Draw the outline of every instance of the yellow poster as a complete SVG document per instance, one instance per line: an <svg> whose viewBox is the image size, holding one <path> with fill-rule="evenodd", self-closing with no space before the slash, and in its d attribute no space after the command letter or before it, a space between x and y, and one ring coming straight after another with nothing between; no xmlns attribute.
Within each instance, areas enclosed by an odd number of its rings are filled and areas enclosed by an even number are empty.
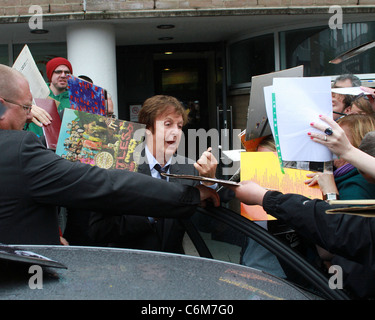
<svg viewBox="0 0 375 320"><path fill-rule="evenodd" d="M241 152L241 181L248 180L253 181L266 188L279 191L283 193L294 193L303 195L312 199L322 199L322 195L318 185L311 187L307 186L304 182L305 180L309 179L306 175L312 171L296 169L284 168L285 175L281 172L280 165L276 153L270 152ZM241 203L241 214L251 220L262 221L276 219L266 213L261 206L247 205Z"/></svg>

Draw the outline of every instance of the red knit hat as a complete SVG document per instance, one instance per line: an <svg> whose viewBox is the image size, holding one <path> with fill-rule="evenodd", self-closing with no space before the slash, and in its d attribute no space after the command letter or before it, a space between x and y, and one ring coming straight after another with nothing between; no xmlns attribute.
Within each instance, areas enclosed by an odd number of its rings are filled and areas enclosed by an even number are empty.
<svg viewBox="0 0 375 320"><path fill-rule="evenodd" d="M68 67L71 73L73 73L72 66L70 62L66 59L61 57L56 57L47 62L46 66L46 70L47 76L49 82L51 81L52 75L55 69L60 65L64 65Z"/></svg>

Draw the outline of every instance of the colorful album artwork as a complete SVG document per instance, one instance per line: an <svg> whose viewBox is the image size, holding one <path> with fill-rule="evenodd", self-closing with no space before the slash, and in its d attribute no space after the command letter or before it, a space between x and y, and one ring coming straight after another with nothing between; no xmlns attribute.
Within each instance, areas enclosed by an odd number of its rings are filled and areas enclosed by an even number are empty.
<svg viewBox="0 0 375 320"><path fill-rule="evenodd" d="M105 116L106 114L106 105L105 94L104 89L84 80L71 75L68 75L68 87L71 109L97 114Z"/></svg>
<svg viewBox="0 0 375 320"><path fill-rule="evenodd" d="M71 161L77 161L107 169L122 169L130 171L138 171L138 161L141 151L141 145L144 140L145 132L145 125L128 121L110 118L98 115L71 109L65 109L56 150L56 154Z"/></svg>

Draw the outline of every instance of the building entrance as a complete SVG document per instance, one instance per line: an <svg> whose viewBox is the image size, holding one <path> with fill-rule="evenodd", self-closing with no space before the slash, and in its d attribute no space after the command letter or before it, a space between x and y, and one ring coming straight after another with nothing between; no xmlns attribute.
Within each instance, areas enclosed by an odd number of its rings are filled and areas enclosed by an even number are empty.
<svg viewBox="0 0 375 320"><path fill-rule="evenodd" d="M158 60L154 62L155 88L156 94L160 94L174 96L182 102L188 115L189 122L184 129L197 129L201 128L208 129L208 110L207 87L207 62L203 59L192 59L184 60Z"/></svg>

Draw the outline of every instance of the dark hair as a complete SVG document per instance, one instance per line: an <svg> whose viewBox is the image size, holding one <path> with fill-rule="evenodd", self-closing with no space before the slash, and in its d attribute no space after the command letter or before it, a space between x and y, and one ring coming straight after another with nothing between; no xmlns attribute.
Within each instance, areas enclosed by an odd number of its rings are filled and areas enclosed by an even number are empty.
<svg viewBox="0 0 375 320"><path fill-rule="evenodd" d="M87 76L83 75L81 75L77 77L88 82L93 83L93 80Z"/></svg>
<svg viewBox="0 0 375 320"><path fill-rule="evenodd" d="M337 82L340 81L350 80L352 84L352 87L357 87L361 86L361 80L356 76L352 74L344 74L339 76L334 80L333 87L335 88Z"/></svg>
<svg viewBox="0 0 375 320"><path fill-rule="evenodd" d="M183 120L183 125L187 124L187 116L184 108L180 101L174 97L165 95L156 95L152 97L145 100L139 113L138 118L139 123L145 124L147 129L153 128L155 121L157 117L165 112L168 108L172 107L176 113L182 116Z"/></svg>

